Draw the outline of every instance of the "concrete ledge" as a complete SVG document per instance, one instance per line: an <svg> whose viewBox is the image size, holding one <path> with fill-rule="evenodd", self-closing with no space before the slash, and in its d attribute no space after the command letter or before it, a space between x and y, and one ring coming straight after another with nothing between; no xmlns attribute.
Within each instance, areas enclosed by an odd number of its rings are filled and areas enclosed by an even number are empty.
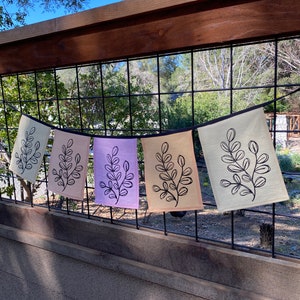
<svg viewBox="0 0 300 300"><path fill-rule="evenodd" d="M138 262L116 256L99 251L57 240L45 237L40 235L19 230L6 226L0 224L0 236L4 238L12 240L61 255L66 256L75 260L84 262L100 268L108 269L118 273L167 287L173 290L185 293L192 297L200 297L204 299L270 299L254 293L244 291L230 287L185 275L168 270Z"/></svg>
<svg viewBox="0 0 300 300"><path fill-rule="evenodd" d="M44 208L23 206L19 204L0 202L0 224L4 225L0 231L0 235L6 238L63 255L67 255L75 260L84 262L100 268L105 268L124 275L160 285L176 291L208 299L224 299L225 294L231 299L260 299L264 297L272 299L296 299L300 293L300 265L298 261L288 261L260 256L197 242L191 239L177 236L165 236L159 233L122 226L51 212Z"/></svg>

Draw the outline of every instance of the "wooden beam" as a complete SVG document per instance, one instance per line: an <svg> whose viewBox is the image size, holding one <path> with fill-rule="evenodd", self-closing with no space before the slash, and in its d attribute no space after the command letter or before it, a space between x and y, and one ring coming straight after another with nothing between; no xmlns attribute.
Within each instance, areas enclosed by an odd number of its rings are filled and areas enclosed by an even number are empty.
<svg viewBox="0 0 300 300"><path fill-rule="evenodd" d="M23 40L31 38L35 38L39 36L62 32L68 30L77 30L84 27L93 26L96 24L108 22L131 17L141 14L150 13L172 7L180 7L187 4L204 2L206 0L153 0L149 1L145 0L144 1L138 0L120 0L121 2L96 8L78 13L69 15L38 23L21 27L11 30L0 32L0 45Z"/></svg>
<svg viewBox="0 0 300 300"><path fill-rule="evenodd" d="M2 74L64 66L99 61L152 54L189 48L228 43L261 39L277 36L286 36L300 33L300 1L288 0L231 1L177 1L177 5L167 6L166 3L171 1L164 1L165 6L151 11L147 10L134 14L128 12L117 18L112 18L84 26L62 30L51 31L44 35L14 41L0 45L0 74ZM127 3L138 0L133 0L119 3L119 8Z"/></svg>

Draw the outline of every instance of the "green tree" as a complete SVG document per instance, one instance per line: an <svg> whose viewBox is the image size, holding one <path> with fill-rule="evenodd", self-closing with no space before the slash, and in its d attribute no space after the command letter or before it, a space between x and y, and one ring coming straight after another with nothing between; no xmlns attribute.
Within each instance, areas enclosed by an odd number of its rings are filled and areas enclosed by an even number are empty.
<svg viewBox="0 0 300 300"><path fill-rule="evenodd" d="M153 96L151 93L151 86L143 81L140 76L131 73L128 79L127 65L123 63L110 63L112 64L95 65L82 70L79 75L79 91L77 90L77 81L71 90L71 98L80 97L80 112L83 129L100 134L116 135L121 134L130 134L131 129L136 131L138 130L142 133L153 128L153 120L156 115ZM66 109L65 114L71 116L73 111L79 106L74 102L64 109ZM76 117L68 124L78 124Z"/></svg>
<svg viewBox="0 0 300 300"><path fill-rule="evenodd" d="M26 17L28 14L28 9L34 7L38 5L42 11L55 11L59 7L64 7L66 13L71 13L79 11L83 9L85 4L87 4L88 0L2 0L0 7L0 31L6 30L22 25L26 25ZM14 9L16 6L16 10Z"/></svg>
<svg viewBox="0 0 300 300"><path fill-rule="evenodd" d="M0 181L7 184L9 176L8 166L10 162L10 156L17 133L20 116L19 112L28 114L43 121L54 123L57 118L56 102L58 98L63 98L67 96L67 91L64 85L54 73L50 72L31 73L1 77L1 87L0 118ZM27 195L26 199L29 200L31 197L31 190L27 182L20 178L19 180ZM12 194L11 186L7 185L6 188L1 188L0 193Z"/></svg>

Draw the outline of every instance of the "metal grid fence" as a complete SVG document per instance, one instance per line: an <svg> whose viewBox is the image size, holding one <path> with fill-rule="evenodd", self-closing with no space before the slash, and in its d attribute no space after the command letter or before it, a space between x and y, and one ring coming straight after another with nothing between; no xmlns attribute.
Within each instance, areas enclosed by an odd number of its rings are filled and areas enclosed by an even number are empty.
<svg viewBox="0 0 300 300"><path fill-rule="evenodd" d="M286 202L223 214L217 211L200 145L195 132L195 153L199 169L204 207L204 211L192 211L176 215L168 213L159 214L147 212L147 198L145 194L142 150L139 143L140 197L140 208L135 210L106 207L94 203L93 166L93 149L91 149L84 199L80 201L65 198L48 191L47 173L52 142L51 137L37 181L33 186L9 173L8 164L21 114L27 114L53 126L94 135L136 137L187 128L278 98L300 88L300 37L293 37L249 44L241 44L205 49L192 49L182 52L158 54L151 56L60 68L0 76L1 160L1 200L14 201L18 204L36 205L64 213L124 225L132 225L138 229L149 228L161 231L165 234L173 233L238 249L268 253L274 257L280 255L300 258L300 142L297 138L300 134L299 127L277 127L278 112L285 113L287 109L292 110L294 116L300 116L299 92L293 93L279 101L264 107L269 119L271 132L291 199Z"/></svg>

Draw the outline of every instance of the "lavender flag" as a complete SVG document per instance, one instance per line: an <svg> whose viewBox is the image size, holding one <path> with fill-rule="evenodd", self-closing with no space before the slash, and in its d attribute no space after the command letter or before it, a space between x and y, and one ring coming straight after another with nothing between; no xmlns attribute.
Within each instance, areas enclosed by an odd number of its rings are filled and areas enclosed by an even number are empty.
<svg viewBox="0 0 300 300"><path fill-rule="evenodd" d="M126 208L137 209L139 202L139 188L137 154L137 139L121 139L99 138L94 138L94 166L95 188L96 203L110 206Z"/></svg>

